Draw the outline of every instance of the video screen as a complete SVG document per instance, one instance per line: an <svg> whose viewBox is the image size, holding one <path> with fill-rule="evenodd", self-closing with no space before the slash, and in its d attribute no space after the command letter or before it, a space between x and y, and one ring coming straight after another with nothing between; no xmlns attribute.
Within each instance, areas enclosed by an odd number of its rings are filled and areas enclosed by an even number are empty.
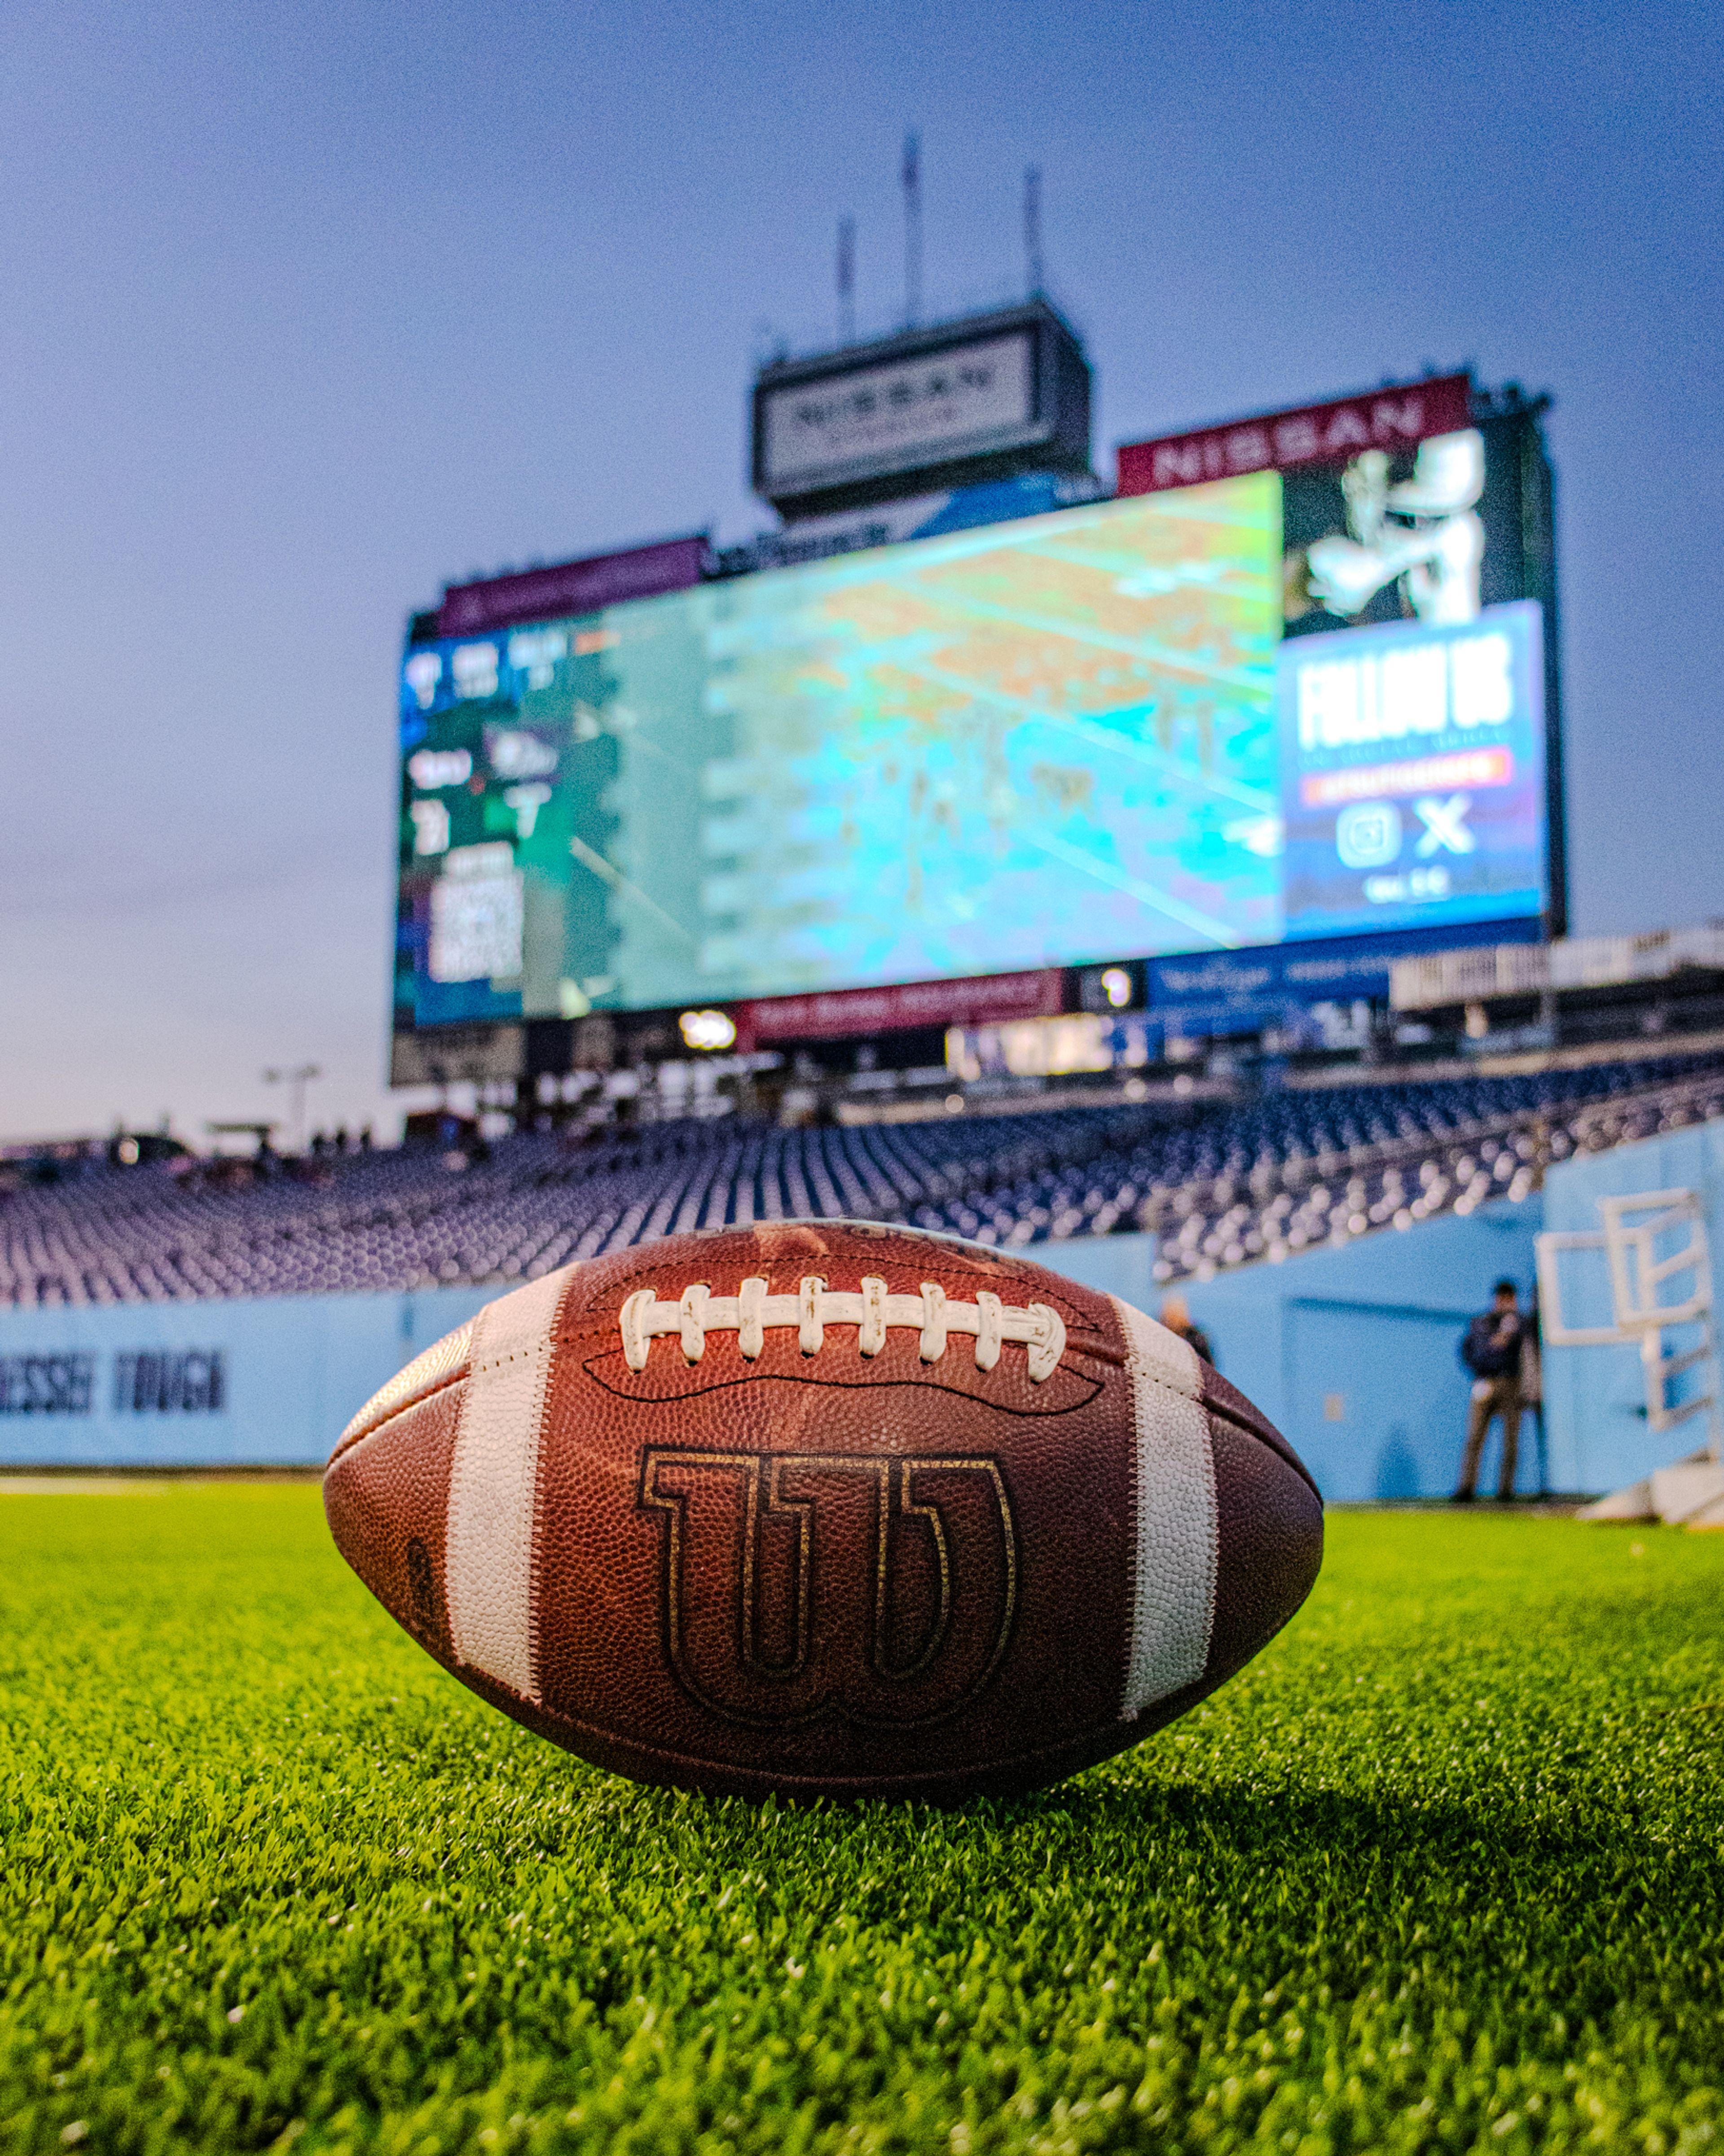
<svg viewBox="0 0 1724 2156"><path fill-rule="evenodd" d="M703 585L576 619L410 648L405 663L398 1021L413 1025L671 1007L1269 943L1302 937L1536 912L1543 901L1542 679L1537 606L1490 603L1482 439L1332 472L1264 473L1074 508Z"/></svg>
<svg viewBox="0 0 1724 2156"><path fill-rule="evenodd" d="M1465 624L1401 623L1296 639L1283 646L1277 665L1277 729L1282 756L1283 933L1289 937L1357 933L1383 925L1386 915L1492 921L1539 911L1543 896L1542 610L1530 600L1485 609Z"/></svg>

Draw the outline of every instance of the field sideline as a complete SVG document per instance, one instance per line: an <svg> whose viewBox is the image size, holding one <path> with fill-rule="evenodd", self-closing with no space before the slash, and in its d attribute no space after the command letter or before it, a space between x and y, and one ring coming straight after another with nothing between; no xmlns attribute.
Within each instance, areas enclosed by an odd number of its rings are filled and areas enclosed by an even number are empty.
<svg viewBox="0 0 1724 2156"><path fill-rule="evenodd" d="M1287 1635L1201 1711L1126 1757L1032 1800L946 1815L915 1808L762 1810L639 1789L570 1761L479 1703L402 1636L334 1555L315 1488L213 1486L0 1498L0 2150L901 2151L1586 2149L1724 2149L1724 1539L1525 1518L1337 1514L1319 1589Z"/></svg>

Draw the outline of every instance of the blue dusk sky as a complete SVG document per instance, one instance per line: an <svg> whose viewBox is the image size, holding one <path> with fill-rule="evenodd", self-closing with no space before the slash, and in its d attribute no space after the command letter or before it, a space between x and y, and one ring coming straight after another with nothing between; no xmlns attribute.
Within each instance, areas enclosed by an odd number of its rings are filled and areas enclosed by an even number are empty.
<svg viewBox="0 0 1724 2156"><path fill-rule="evenodd" d="M746 489L743 411L752 362L777 335L802 348L832 336L835 223L856 216L863 326L889 326L902 306L898 151L907 124L922 133L929 315L1021 290L1020 176L1042 167L1049 284L1083 331L1095 372L1098 470L1121 441L1460 364L1554 394L1574 929L1590 934L1724 914L1721 382L1721 18L1711 6L1491 6L983 4L389 5L261 0L241 8L11 0L0 33L0 1134L64 1132L283 1111L264 1065L314 1060L313 1120L391 1122L384 1071L392 904L394 680L404 613L460 577L707 526L736 539L768 521Z"/></svg>

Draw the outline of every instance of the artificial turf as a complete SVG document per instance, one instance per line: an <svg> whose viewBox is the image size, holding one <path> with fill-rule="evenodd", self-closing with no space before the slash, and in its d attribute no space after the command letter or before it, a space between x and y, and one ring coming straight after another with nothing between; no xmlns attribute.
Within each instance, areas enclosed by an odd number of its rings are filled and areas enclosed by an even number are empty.
<svg viewBox="0 0 1724 2156"><path fill-rule="evenodd" d="M917 1807L758 1808L638 1789L559 1754L470 1697L396 1630L333 1554L313 1488L208 1486L115 1496L0 1496L0 2149L895 2150L1630 2148L1649 2156L1724 2145L1724 1538L1494 1516L1331 1515L1327 1563L1312 1601L1280 1640L1208 1704L1135 1752L1032 1799L943 1814Z"/></svg>

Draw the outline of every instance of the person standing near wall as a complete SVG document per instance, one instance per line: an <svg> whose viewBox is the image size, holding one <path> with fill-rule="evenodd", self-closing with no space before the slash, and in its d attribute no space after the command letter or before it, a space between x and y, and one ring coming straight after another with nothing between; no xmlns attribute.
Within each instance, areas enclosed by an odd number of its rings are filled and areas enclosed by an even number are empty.
<svg viewBox="0 0 1724 2156"><path fill-rule="evenodd" d="M1540 1498L1549 1495L1548 1455L1542 1397L1542 1336L1538 1296L1536 1289L1524 1322L1519 1375L1519 1395L1523 1409L1531 1414L1533 1424Z"/></svg>
<svg viewBox="0 0 1724 2156"><path fill-rule="evenodd" d="M1480 1457L1491 1420L1501 1417L1503 1437L1498 1499L1506 1503L1513 1498L1521 1404L1521 1372L1526 1326L1518 1307L1516 1286L1511 1280L1501 1279L1494 1285L1492 1306L1473 1318L1460 1343L1460 1358L1474 1378L1463 1461L1454 1502L1473 1502Z"/></svg>
<svg viewBox="0 0 1724 2156"><path fill-rule="evenodd" d="M1213 1366L1215 1359L1212 1344L1207 1334L1192 1320L1188 1303L1183 1296L1171 1294L1164 1296L1160 1307L1159 1320L1162 1325L1188 1343L1203 1361Z"/></svg>

